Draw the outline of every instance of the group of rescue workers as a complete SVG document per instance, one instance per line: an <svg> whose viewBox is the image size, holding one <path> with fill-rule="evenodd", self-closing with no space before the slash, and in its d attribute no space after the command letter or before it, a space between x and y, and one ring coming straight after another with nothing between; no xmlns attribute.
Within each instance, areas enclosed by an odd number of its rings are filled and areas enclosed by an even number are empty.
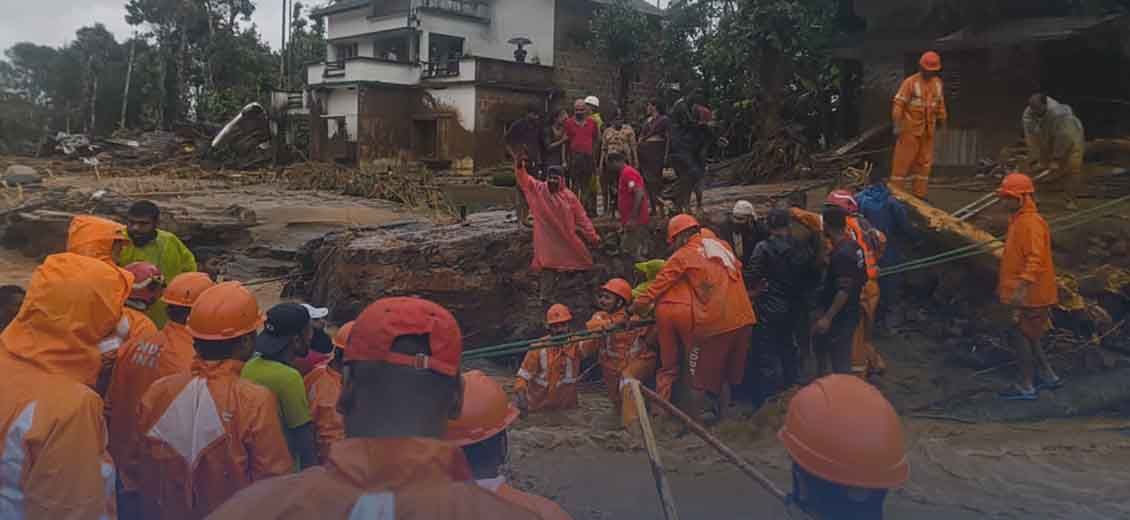
<svg viewBox="0 0 1130 520"><path fill-rule="evenodd" d="M899 260L885 237L907 232L904 211L887 188L886 175L876 174L862 191L833 190L820 213L773 207L762 221L747 200L736 203L729 222L715 232L687 213L667 220L668 259L636 262L641 284L614 277L596 291L596 307L584 328L597 333L576 341L559 339L574 331L572 310L556 303L545 313L549 337L525 355L515 381L513 402L498 383L479 371L463 372L461 328L449 311L425 299L401 297L379 299L329 337L326 308L284 302L263 313L254 295L238 281L216 282L198 270L194 256L175 235L157 228L161 211L147 200L130 207L127 225L88 215L75 216L69 227L66 252L50 255L38 266L25 290L0 289L0 374L0 518L449 518L570 518L556 503L508 487L501 470L508 460L508 428L525 412L575 407L583 359L595 356L622 425L634 433L640 418L626 391L633 382L654 383L660 397L671 401L676 383L684 378L690 390L685 408L706 425L722 420L754 350L757 369L774 364L751 388L755 403L801 382L804 354L814 354L818 376L794 395L779 438L793 459L794 503L817 518L880 518L887 490L903 485L909 474L901 422L890 403L861 377L885 368L870 340L880 299L880 267ZM998 194L1013 210L1000 271L999 298L1017 311L1014 336L1023 378L1008 398L1036 399L1039 389L1061 385L1040 346L1056 296L1049 229L1037 210L1031 178L1015 172L1005 177ZM577 272L593 267L588 245L600 240L584 206L558 173L535 179L518 153L515 174L534 221L533 269ZM929 168L925 150L935 122L945 118L936 75L913 76L894 99L901 147L915 147L913 166ZM622 231L649 224L647 182L621 153L609 153L608 166L617 176ZM1035 142L1049 116L1065 109L1048 98L1034 95L1023 119ZM924 73L940 69L940 59L928 52L920 63ZM894 183L902 179L900 156L896 150ZM767 376L781 366L779 381Z"/></svg>

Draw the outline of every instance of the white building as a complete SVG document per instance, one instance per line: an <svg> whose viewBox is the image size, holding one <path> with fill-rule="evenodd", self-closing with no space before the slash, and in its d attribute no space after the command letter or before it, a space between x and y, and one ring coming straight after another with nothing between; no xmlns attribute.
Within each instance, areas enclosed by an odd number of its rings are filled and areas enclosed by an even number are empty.
<svg viewBox="0 0 1130 520"><path fill-rule="evenodd" d="M328 45L326 62L307 64L307 80L312 122L311 156L319 160L369 160L398 157L456 163L463 171L504 160L501 142L504 127L524 114L529 104L547 108L560 103L563 95L597 94L611 96L611 68L592 57L577 40L585 34L595 5L608 0L374 0L341 0L313 13L326 19ZM640 0L635 0L641 10L657 15L661 12Z"/></svg>

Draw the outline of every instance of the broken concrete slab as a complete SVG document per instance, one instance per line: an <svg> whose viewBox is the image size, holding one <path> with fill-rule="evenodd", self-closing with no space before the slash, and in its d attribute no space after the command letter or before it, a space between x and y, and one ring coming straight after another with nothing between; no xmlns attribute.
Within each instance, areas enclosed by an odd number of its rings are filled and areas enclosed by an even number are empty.
<svg viewBox="0 0 1130 520"><path fill-rule="evenodd" d="M36 170L37 169L25 165L15 164L7 167L3 175L0 179L4 186L11 187L33 185L42 183L42 178Z"/></svg>

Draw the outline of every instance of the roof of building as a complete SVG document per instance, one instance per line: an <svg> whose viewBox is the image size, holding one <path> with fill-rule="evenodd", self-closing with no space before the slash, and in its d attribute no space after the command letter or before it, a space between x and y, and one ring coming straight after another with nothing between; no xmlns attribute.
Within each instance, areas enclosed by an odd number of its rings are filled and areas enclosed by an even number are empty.
<svg viewBox="0 0 1130 520"><path fill-rule="evenodd" d="M1026 42L1063 40L1130 19L1124 15L1098 16L1046 17L1008 20L982 28L967 27L937 39L936 43L939 49L972 48L996 47Z"/></svg>
<svg viewBox="0 0 1130 520"><path fill-rule="evenodd" d="M337 0L324 6L313 9L311 12L311 17L318 17L345 11L361 8L368 6L371 0ZM643 13L652 15L661 16L664 14L664 10L650 3L646 0L627 0L628 4L633 8ZM617 0L590 0L596 4L611 5Z"/></svg>

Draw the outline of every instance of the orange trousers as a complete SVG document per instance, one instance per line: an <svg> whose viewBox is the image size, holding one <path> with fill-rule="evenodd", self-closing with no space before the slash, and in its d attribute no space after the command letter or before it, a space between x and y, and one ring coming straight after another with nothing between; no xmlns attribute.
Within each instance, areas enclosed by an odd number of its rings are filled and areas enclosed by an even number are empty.
<svg viewBox="0 0 1130 520"><path fill-rule="evenodd" d="M883 372L886 368L885 361L875 348L872 340L877 309L880 299L880 290L877 280L869 280L863 287L860 297L860 322L853 335L852 359L853 372L865 375L872 372Z"/></svg>
<svg viewBox="0 0 1130 520"><path fill-rule="evenodd" d="M652 378L655 374L658 360L654 357L630 359L626 362L613 362L619 360L610 360L602 364L603 380L610 399L615 405L620 407L621 416L624 427L628 427L638 419L638 411L634 401L628 381L637 380L643 383Z"/></svg>
<svg viewBox="0 0 1130 520"><path fill-rule="evenodd" d="M660 362L656 380L657 393L667 401L671 401L674 384L678 381L682 362L684 357L689 350L693 340L693 318L690 305L679 303L660 303L656 308L656 323L660 348Z"/></svg>
<svg viewBox="0 0 1130 520"><path fill-rule="evenodd" d="M912 193L921 199L927 196L929 178L933 164L934 146L934 135L912 136L909 132L905 131L899 135L894 151L890 183L903 189L907 189L906 185L908 181L912 182Z"/></svg>

